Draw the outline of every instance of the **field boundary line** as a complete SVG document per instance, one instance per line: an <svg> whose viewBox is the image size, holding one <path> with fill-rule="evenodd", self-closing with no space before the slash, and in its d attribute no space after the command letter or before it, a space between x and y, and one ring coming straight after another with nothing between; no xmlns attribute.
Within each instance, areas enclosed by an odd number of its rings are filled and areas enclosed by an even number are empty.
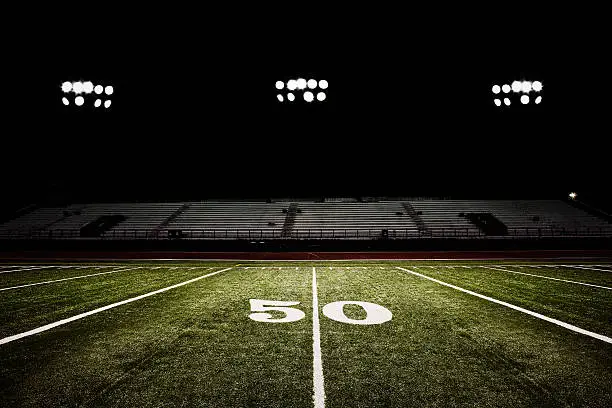
<svg viewBox="0 0 612 408"><path fill-rule="evenodd" d="M582 266L570 265L559 265L559 266L572 268L579 269L590 270L606 272L610 273L612 270L608 270L595 268L591 268Z"/></svg>
<svg viewBox="0 0 612 408"><path fill-rule="evenodd" d="M313 396L314 408L324 408L325 406L324 380L322 362L322 356L320 340L320 327L319 316L318 295L316 275L316 270L313 266L312 288L313 294L312 307L313 305Z"/></svg>
<svg viewBox="0 0 612 408"><path fill-rule="evenodd" d="M46 331L51 329L83 318L104 311L129 303L157 294L192 283L197 281L220 273L232 269L232 267L230 267L217 271L161 289L118 302L102 307L65 319L49 324L42 326L38 328L0 339L0 345L4 344L26 337Z"/></svg>
<svg viewBox="0 0 612 408"><path fill-rule="evenodd" d="M515 271L493 267L483 266L483 268L500 271L517 274L531 276L546 279L569 283L577 284L587 286L604 289L612 290L612 287L603 286L581 282L570 280L556 278L533 274Z"/></svg>
<svg viewBox="0 0 612 408"><path fill-rule="evenodd" d="M49 268L53 268L55 266L44 266L40 267L31 267L19 269L11 270L2 270L1 269L0 274L14 272L27 271L32 270L36 270Z"/></svg>
<svg viewBox="0 0 612 408"><path fill-rule="evenodd" d="M116 270L91 274L74 277L64 278L55 280L39 282L35 283L21 285L10 287L0 288L0 292L15 289L27 287L40 285L52 283L65 281L84 278L89 277L102 275L119 272L126 271L144 268L142 267L135 267L133 268Z"/></svg>
<svg viewBox="0 0 612 408"><path fill-rule="evenodd" d="M395 267L398 269L451 288L480 298L518 311L557 325L578 333L583 334L602 341L612 344L612 338L596 333L592 332L559 320L552 318L543 315L506 302L483 295L439 280L401 267Z"/></svg>

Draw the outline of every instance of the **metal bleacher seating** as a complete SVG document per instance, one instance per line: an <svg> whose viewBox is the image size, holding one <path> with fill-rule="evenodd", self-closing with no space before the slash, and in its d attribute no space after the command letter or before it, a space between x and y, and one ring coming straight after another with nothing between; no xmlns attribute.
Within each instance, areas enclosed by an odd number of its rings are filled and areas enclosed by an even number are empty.
<svg viewBox="0 0 612 408"><path fill-rule="evenodd" d="M133 239L178 237L188 239L317 239L322 238L345 239L441 237L485 237L484 232L465 215L469 213L490 213L507 227L507 237L612 236L612 226L609 222L589 214L562 201L552 200L409 200L363 201L339 199L325 201L303 200L277 201L219 201L156 203L118 203L76 204L63 207L43 207L0 225L0 238L80 238L81 228L105 215L122 215L125 219L99 235L103 239Z"/></svg>

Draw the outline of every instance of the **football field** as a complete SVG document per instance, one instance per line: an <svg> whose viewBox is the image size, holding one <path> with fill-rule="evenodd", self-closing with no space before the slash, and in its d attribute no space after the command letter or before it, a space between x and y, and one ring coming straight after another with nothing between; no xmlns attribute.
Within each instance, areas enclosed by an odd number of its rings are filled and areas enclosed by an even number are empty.
<svg viewBox="0 0 612 408"><path fill-rule="evenodd" d="M517 407L612 407L612 263L599 261L446 261L306 261L264 262L158 261L0 264L0 407Z"/></svg>

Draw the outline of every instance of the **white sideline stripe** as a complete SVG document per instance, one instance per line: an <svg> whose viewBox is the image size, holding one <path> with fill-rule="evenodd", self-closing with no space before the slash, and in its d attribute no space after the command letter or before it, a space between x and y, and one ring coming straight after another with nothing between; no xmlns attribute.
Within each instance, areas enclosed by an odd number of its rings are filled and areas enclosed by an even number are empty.
<svg viewBox="0 0 612 408"><path fill-rule="evenodd" d="M143 267L135 267L135 268L116 270L111 271L92 274L85 275L74 277L60 279L35 283L21 285L12 287L0 288L0 291L4 291L21 288L33 286L46 284L58 282L71 280L89 277L107 274L124 271L142 268Z"/></svg>
<svg viewBox="0 0 612 408"><path fill-rule="evenodd" d="M322 355L320 341L320 330L319 315L318 296L316 276L316 270L313 266L313 276L312 280L313 294L313 396L314 408L325 408L324 378L323 374L322 359Z"/></svg>
<svg viewBox="0 0 612 408"><path fill-rule="evenodd" d="M506 272L511 273L524 275L536 277L546 279L576 284L593 287L605 289L612 290L612 288L610 287L603 286L591 284L570 280L568 280L538 275L515 271L508 270L499 268L491 267L484 266L483 268Z"/></svg>
<svg viewBox="0 0 612 408"><path fill-rule="evenodd" d="M49 268L53 268L53 266L43 266L41 267L32 267L20 269L8 270L4 270L0 271L0 274L14 272L25 271L32 270Z"/></svg>
<svg viewBox="0 0 612 408"><path fill-rule="evenodd" d="M612 338L586 330L570 324L543 315L506 302L502 301L474 292L433 278L401 267L396 267L396 268L404 271L440 284L463 292L510 308L560 326L578 333L580 333L597 339L612 344Z"/></svg>
<svg viewBox="0 0 612 408"><path fill-rule="evenodd" d="M600 271L607 272L612 272L611 270L607 270L596 268L583 267L575 265L561 265L559 266L565 267L581 269L588 270Z"/></svg>
<svg viewBox="0 0 612 408"><path fill-rule="evenodd" d="M192 283L197 281L220 273L232 269L231 267L214 272L186 281L164 288L138 296L102 307L65 319L25 332L10 336L0 339L0 345L4 344L26 337L43 332L62 325L81 319L85 317L129 303L157 294L182 286Z"/></svg>

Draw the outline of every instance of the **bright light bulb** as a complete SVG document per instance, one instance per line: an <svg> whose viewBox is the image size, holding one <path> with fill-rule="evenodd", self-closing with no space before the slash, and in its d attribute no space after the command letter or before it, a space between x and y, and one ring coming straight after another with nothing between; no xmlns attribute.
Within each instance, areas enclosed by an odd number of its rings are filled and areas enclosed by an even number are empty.
<svg viewBox="0 0 612 408"><path fill-rule="evenodd" d="M513 82L511 86L512 91L516 93L520 92L522 87L522 83L519 81L513 81Z"/></svg>
<svg viewBox="0 0 612 408"><path fill-rule="evenodd" d="M309 79L311 80L308 80L307 85L309 89L315 89L317 86L317 81L313 79Z"/></svg>
<svg viewBox="0 0 612 408"><path fill-rule="evenodd" d="M504 98L504 103L506 106L510 106L511 102L509 98Z"/></svg>
<svg viewBox="0 0 612 408"><path fill-rule="evenodd" d="M69 105L69 101L65 96L64 98L63 96L62 101L65 106L68 106Z"/></svg>
<svg viewBox="0 0 612 408"><path fill-rule="evenodd" d="M300 78L296 80L297 88L297 89L301 90L305 89L307 84L305 79L301 78Z"/></svg>
<svg viewBox="0 0 612 408"><path fill-rule="evenodd" d="M297 81L295 80L289 80L287 83L287 89L291 91L295 90L297 87Z"/></svg>
<svg viewBox="0 0 612 408"><path fill-rule="evenodd" d="M63 83L62 84L61 88L64 93L67 93L71 91L72 89L72 83L68 81L67 81Z"/></svg>
<svg viewBox="0 0 612 408"><path fill-rule="evenodd" d="M279 102L283 102L284 100L283 96L280 94L279 95L278 93L277 98Z"/></svg>
<svg viewBox="0 0 612 408"><path fill-rule="evenodd" d="M82 106L84 103L84 98L80 96L79 96L75 98L75 104L78 106Z"/></svg>
<svg viewBox="0 0 612 408"><path fill-rule="evenodd" d="M528 104L529 102L529 96L527 95L522 95L520 99L521 103L524 104Z"/></svg>
<svg viewBox="0 0 612 408"><path fill-rule="evenodd" d="M80 82L74 82L72 86L73 92L76 94L80 94L82 91L83 93L83 84Z"/></svg>
<svg viewBox="0 0 612 408"><path fill-rule="evenodd" d="M106 100L104 103L104 107L107 108L109 108L111 105L111 100Z"/></svg>
<svg viewBox="0 0 612 408"><path fill-rule="evenodd" d="M317 95L317 100L320 101L324 101L326 98L326 94L323 92L319 92Z"/></svg>
<svg viewBox="0 0 612 408"><path fill-rule="evenodd" d="M494 101L495 105L499 107L500 105L501 107L501 100L499 99L494 99Z"/></svg>
<svg viewBox="0 0 612 408"><path fill-rule="evenodd" d="M542 83L539 81L534 81L532 84L532 89L536 92L540 92L542 89Z"/></svg>
<svg viewBox="0 0 612 408"><path fill-rule="evenodd" d="M88 81L84 83L83 84L83 92L87 93L85 94L90 94L93 90L94 87L92 82Z"/></svg>
<svg viewBox="0 0 612 408"><path fill-rule="evenodd" d="M494 85L492 88L492 92L495 94L499 94L501 90L500 86L498 85Z"/></svg>
<svg viewBox="0 0 612 408"><path fill-rule="evenodd" d="M521 85L521 88L522 92L527 93L529 93L532 89L532 83L529 81L523 81Z"/></svg>
<svg viewBox="0 0 612 408"><path fill-rule="evenodd" d="M276 81L276 85L275 83L276 89L281 90L284 88L284 82L282 81Z"/></svg>
<svg viewBox="0 0 612 408"><path fill-rule="evenodd" d="M307 102L312 102L314 100L314 96L312 92L308 91L304 93L304 100Z"/></svg>
<svg viewBox="0 0 612 408"><path fill-rule="evenodd" d="M114 89L111 85L105 87L105 93L108 95L112 95L114 91Z"/></svg>
<svg viewBox="0 0 612 408"><path fill-rule="evenodd" d="M103 86L99 85L96 85L94 89L94 92L99 95L100 94L103 92Z"/></svg>
<svg viewBox="0 0 612 408"><path fill-rule="evenodd" d="M538 96L535 100L535 102L534 100L535 104L540 104L542 100L542 96Z"/></svg>
<svg viewBox="0 0 612 408"><path fill-rule="evenodd" d="M325 80L320 80L319 83L319 87L322 89L327 89L328 87L328 82Z"/></svg>
<svg viewBox="0 0 612 408"><path fill-rule="evenodd" d="M101 101L102 100L98 99L94 102L94 106L96 107L100 107L101 105Z"/></svg>
<svg viewBox="0 0 612 408"><path fill-rule="evenodd" d="M294 97L293 93L288 93L287 97L289 101L294 101L295 99L295 95Z"/></svg>
<svg viewBox="0 0 612 408"><path fill-rule="evenodd" d="M502 91L505 93L509 93L511 89L511 88L508 84L504 84L502 87Z"/></svg>

